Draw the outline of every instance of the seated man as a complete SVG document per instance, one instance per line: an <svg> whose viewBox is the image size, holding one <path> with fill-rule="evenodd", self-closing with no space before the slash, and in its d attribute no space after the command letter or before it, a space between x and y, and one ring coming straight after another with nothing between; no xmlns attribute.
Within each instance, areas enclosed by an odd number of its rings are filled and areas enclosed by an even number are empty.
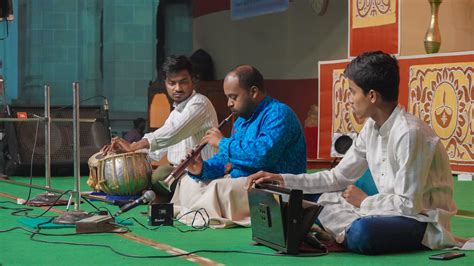
<svg viewBox="0 0 474 266"><path fill-rule="evenodd" d="M139 141L143 138L146 125L146 120L142 118L138 118L134 120L133 121L133 128L126 132L125 136L124 134L124 139L129 142L135 142Z"/></svg>
<svg viewBox="0 0 474 266"><path fill-rule="evenodd" d="M457 242L450 231L450 219L457 211L453 196L453 180L447 154L438 136L421 120L405 111L398 103L399 69L397 60L392 56L379 52L362 53L345 68L345 75L348 79L353 111L361 119L368 119L355 142L335 169L309 174L273 174L263 171L247 177L246 188L255 183L275 181L287 187L301 189L306 193L322 193L317 201L325 207L319 216L319 221L327 232L333 235L338 243L343 243L350 251L366 254L374 254L418 250L428 247L434 249L454 246ZM352 184L369 168L378 190L377 194L369 196Z"/></svg>
<svg viewBox="0 0 474 266"><path fill-rule="evenodd" d="M217 117L216 112L212 104L207 97L194 91L194 84L195 82L193 68L189 59L184 56L170 56L164 62L162 68L162 75L169 97L174 101L173 106L174 108L165 122L163 126L153 132L145 134L142 139L134 143L130 143L123 139L119 138L114 138L111 144L103 148L103 153L114 152L129 152L141 149L150 149L152 159L159 160L167 153L168 160L172 165L176 165L180 163L182 159L186 157L187 152L200 142L207 130L217 125ZM162 193L164 192L159 183L160 178L164 177L171 172L172 168L164 166L162 169L157 169L154 174L152 180L152 184L155 191ZM203 158L209 158L216 153L216 149L210 146L201 151ZM161 173L159 177L155 173Z"/></svg>
<svg viewBox="0 0 474 266"><path fill-rule="evenodd" d="M175 205L175 209L183 214L190 210L197 210L203 207L209 215L213 224L228 225L234 222L243 225L249 225L249 209L244 177L263 169L280 173L289 172L296 174L306 172L306 147L302 128L294 112L286 105L268 96L263 85L263 78L259 71L250 65L240 65L226 75L223 86L225 94L228 98L228 107L238 117L235 121L231 137L225 138L217 128L213 128L208 131L202 141L213 147L218 147L218 154L203 162L198 155L188 167L189 175L182 178L179 182L172 200Z"/></svg>

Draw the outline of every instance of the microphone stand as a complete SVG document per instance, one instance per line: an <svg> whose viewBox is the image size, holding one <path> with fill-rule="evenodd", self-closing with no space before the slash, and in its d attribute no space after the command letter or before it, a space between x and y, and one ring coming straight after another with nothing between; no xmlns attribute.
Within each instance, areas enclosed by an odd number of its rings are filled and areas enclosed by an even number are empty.
<svg viewBox="0 0 474 266"><path fill-rule="evenodd" d="M45 138L45 178L46 182L45 187L47 189L51 188L51 149L50 140L51 142L50 133L51 124L50 109L50 95L51 87L48 85L44 85L44 114ZM31 206L44 206L65 205L69 201L59 198L61 197L49 191L46 192L38 195L32 199L27 201L26 205Z"/></svg>
<svg viewBox="0 0 474 266"><path fill-rule="evenodd" d="M109 143L111 140L111 129L109 117L109 105L108 100L105 96L104 98L103 106L104 114L104 122L107 132Z"/></svg>
<svg viewBox="0 0 474 266"><path fill-rule="evenodd" d="M8 179L7 175L3 174L4 170L4 164L5 166L3 150L4 150L4 139L6 136L6 129L4 126L2 130L1 129L2 135L0 139L0 164L1 162L0 169L0 179ZM8 115L6 107L7 108L8 106L6 100L4 85L4 80L2 75L0 75L0 101L2 102L2 106L0 116L0 118L3 118L5 113Z"/></svg>
<svg viewBox="0 0 474 266"><path fill-rule="evenodd" d="M70 197L67 207L68 212L67 212L62 216L58 217L53 220L53 223L64 224L75 224L81 220L92 216L92 214L85 212L80 210L81 195L80 188L80 125L79 120L80 90L80 86L78 82L74 82L73 85L73 151L74 173L74 182L75 180L74 190ZM74 197L74 211L69 212L69 208L73 197Z"/></svg>

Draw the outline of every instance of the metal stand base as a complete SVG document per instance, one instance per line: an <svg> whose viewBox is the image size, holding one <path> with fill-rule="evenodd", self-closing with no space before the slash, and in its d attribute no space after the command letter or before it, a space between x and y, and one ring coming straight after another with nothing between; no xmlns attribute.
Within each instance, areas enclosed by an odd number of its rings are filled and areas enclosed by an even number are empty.
<svg viewBox="0 0 474 266"><path fill-rule="evenodd" d="M60 196L53 193L43 193L38 195L34 198L30 200L25 204L28 206L46 206L63 205L67 205L68 201L60 198Z"/></svg>
<svg viewBox="0 0 474 266"><path fill-rule="evenodd" d="M53 223L60 224L76 224L76 222L81 220L92 216L92 214L86 212L80 211L71 211L73 212L68 212L66 213L62 216L58 217L53 220Z"/></svg>

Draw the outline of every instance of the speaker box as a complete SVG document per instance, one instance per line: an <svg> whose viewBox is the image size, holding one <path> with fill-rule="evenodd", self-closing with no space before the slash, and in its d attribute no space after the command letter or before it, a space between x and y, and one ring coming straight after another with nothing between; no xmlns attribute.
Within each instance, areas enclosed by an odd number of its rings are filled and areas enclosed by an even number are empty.
<svg viewBox="0 0 474 266"><path fill-rule="evenodd" d="M0 0L0 21L2 21L4 19L11 21L13 20L13 9L12 0Z"/></svg>
<svg viewBox="0 0 474 266"><path fill-rule="evenodd" d="M3 139L6 140L4 151L5 163L5 173L9 175L29 175L32 164L33 175L38 176L44 176L45 172L45 130L43 122L12 122L5 124L6 137ZM88 106L86 107L81 107L79 115L80 119L91 119L95 122L80 122L80 155L81 175L87 175L89 170L87 163L90 156L97 152L106 144L110 144L110 133L104 122L106 118L104 111L98 106ZM74 175L73 152L73 120L66 122L52 121L50 129L50 142L51 174L54 176ZM44 117L44 107L31 107L11 106L11 116L16 118L18 113L26 114L29 119L38 116ZM57 118L67 118L72 119L73 111L71 107L65 108L51 107L50 116L52 119ZM32 156L34 162L31 164Z"/></svg>

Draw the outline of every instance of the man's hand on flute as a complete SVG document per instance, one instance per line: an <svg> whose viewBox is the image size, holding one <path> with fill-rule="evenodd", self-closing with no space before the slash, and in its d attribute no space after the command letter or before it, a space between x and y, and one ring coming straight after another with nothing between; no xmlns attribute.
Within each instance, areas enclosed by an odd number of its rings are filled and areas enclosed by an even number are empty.
<svg viewBox="0 0 474 266"><path fill-rule="evenodd" d="M220 141L223 137L223 135L221 131L218 128L214 127L207 131L204 137L202 138L201 143L202 144L207 144L216 148L218 148Z"/></svg>
<svg viewBox="0 0 474 266"><path fill-rule="evenodd" d="M190 159L192 155L192 151L187 154L185 161L189 159L190 161L187 167L188 172L194 175L198 175L197 176L201 175L203 167L203 161L201 155L201 154L196 155L194 158Z"/></svg>

